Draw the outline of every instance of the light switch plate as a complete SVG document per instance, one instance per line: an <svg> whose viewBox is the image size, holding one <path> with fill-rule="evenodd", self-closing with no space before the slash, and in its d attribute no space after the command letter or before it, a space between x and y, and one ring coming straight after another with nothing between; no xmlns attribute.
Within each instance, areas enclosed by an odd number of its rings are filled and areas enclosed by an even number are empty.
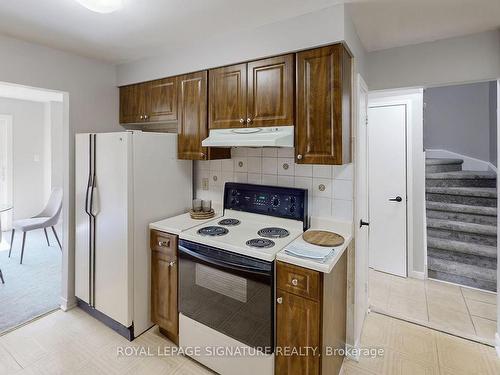
<svg viewBox="0 0 500 375"><path fill-rule="evenodd" d="M208 178L202 178L202 190L209 190L209 182Z"/></svg>

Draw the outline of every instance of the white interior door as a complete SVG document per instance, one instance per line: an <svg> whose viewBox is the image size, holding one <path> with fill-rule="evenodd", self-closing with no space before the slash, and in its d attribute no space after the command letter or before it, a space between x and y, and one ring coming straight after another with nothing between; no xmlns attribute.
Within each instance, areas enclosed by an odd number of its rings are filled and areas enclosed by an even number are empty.
<svg viewBox="0 0 500 375"><path fill-rule="evenodd" d="M370 229L369 244L369 255L370 267L377 270L405 277L407 276L407 206L406 179L406 105L400 105L370 106L368 113L369 122L368 133L369 203Z"/></svg>
<svg viewBox="0 0 500 375"><path fill-rule="evenodd" d="M13 171L12 148L12 116L8 115L0 115L0 204L12 204L13 196L12 198L13 190ZM12 229L12 209L1 214L2 231L6 231Z"/></svg>

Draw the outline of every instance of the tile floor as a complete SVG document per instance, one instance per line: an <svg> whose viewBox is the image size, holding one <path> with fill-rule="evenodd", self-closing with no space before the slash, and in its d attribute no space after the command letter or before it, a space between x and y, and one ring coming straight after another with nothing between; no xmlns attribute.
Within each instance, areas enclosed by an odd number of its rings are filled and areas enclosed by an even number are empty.
<svg viewBox="0 0 500 375"><path fill-rule="evenodd" d="M493 344L496 330L496 318L497 312L496 293L487 292L431 280L420 280L408 278L403 278L387 274L370 269L369 292L371 310L422 324L440 330L488 344Z"/></svg>
<svg viewBox="0 0 500 375"><path fill-rule="evenodd" d="M358 363L347 359L343 363L342 375L470 375L474 374L491 375L500 373L500 361L493 348L420 326L372 312L368 315L364 325L361 343L362 348L384 348L383 356L372 358L362 356Z"/></svg>
<svg viewBox="0 0 500 375"><path fill-rule="evenodd" d="M0 374L38 375L69 374L73 375L126 374L151 374L194 375L213 374L209 370L182 355L172 357L153 355L118 356L118 347L125 347L147 350L151 353L157 353L158 348L174 345L167 340L161 337L156 329L150 330L131 343L77 308L67 312L57 311L0 337ZM500 373L500 362L493 348L442 333L423 327L372 312L368 315L364 325L361 343L363 348L380 348L384 350L383 355L375 358L361 357L359 362L345 360L342 371L343 375L401 375L406 374L445 375L496 374Z"/></svg>
<svg viewBox="0 0 500 375"><path fill-rule="evenodd" d="M143 374L194 375L213 374L210 371L186 357L180 356L172 357L153 355L118 356L119 347L149 348L150 353L157 354L158 348L174 345L167 340L161 337L156 329L152 329L139 337L131 343L79 309L76 308L66 313L60 310L32 322L0 337L0 375L44 375L69 374L74 375L125 374L138 375Z"/></svg>

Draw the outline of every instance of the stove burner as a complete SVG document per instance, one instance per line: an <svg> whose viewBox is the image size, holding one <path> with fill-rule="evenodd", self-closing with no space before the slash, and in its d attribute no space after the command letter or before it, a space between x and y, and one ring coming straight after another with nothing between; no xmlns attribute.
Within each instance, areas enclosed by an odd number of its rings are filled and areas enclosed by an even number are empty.
<svg viewBox="0 0 500 375"><path fill-rule="evenodd" d="M235 226L240 224L241 222L240 220L231 218L225 218L227 219L223 219L218 222L219 225L228 226Z"/></svg>
<svg viewBox="0 0 500 375"><path fill-rule="evenodd" d="M270 248L274 246L275 244L275 242L271 240L262 238L255 238L257 239L252 239L247 241L246 244L248 246L256 248Z"/></svg>
<svg viewBox="0 0 500 375"><path fill-rule="evenodd" d="M268 238L281 238L286 237L290 234L288 230L282 228L274 227L268 227L260 230L256 233L260 236Z"/></svg>
<svg viewBox="0 0 500 375"><path fill-rule="evenodd" d="M228 233L229 231L228 229L218 226L208 226L202 228L197 231L197 233L203 236L222 236Z"/></svg>

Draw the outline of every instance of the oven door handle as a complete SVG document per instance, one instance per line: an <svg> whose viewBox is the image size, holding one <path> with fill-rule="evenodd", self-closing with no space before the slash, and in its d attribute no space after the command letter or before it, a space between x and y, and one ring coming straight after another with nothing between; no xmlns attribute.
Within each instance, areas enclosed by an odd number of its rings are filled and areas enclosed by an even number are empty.
<svg viewBox="0 0 500 375"><path fill-rule="evenodd" d="M253 267L239 265L234 263L222 261L217 259L214 259L198 253L187 248L183 246L178 246L179 253L184 253L198 260L200 260L206 263L233 270L237 271L244 272L261 275L270 276L272 271L269 271Z"/></svg>

